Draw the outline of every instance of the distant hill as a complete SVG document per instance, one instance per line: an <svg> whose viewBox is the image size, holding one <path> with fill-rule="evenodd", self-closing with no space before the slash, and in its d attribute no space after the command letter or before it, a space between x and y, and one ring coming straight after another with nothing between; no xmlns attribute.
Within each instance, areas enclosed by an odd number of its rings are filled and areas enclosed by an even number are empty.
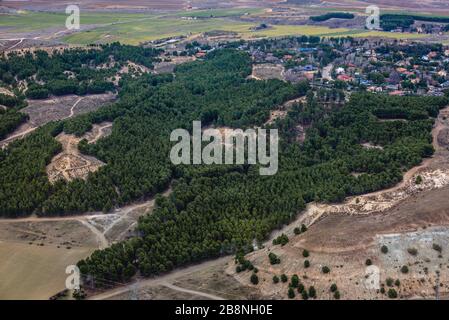
<svg viewBox="0 0 449 320"><path fill-rule="evenodd" d="M446 1L436 0L368 0L363 0L359 2L365 3L368 5L379 5L382 9L382 6L390 7L405 8L420 10L421 9L426 9L430 10L434 9L444 9L448 10L449 9Z"/></svg>
<svg viewBox="0 0 449 320"><path fill-rule="evenodd" d="M370 5L378 5L381 9L390 9L400 9L405 8L418 11L421 10L427 10L431 11L444 10L449 11L447 1L435 0L341 0L337 2L333 2L322 0L287 0L287 4L298 5L319 5L324 8L329 7L334 7L338 8L342 7L351 8L361 8L366 7Z"/></svg>

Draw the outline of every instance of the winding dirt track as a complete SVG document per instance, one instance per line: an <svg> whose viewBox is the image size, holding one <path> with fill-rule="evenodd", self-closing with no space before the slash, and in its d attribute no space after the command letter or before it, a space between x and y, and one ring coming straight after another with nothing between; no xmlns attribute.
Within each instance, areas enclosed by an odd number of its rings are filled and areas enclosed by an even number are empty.
<svg viewBox="0 0 449 320"><path fill-rule="evenodd" d="M155 202L155 198L150 199L150 200L122 207L114 210L112 214L119 215L119 218L110 223L103 231L99 230L91 221L94 219L105 219L109 217L107 214L100 213L71 216L57 217L42 217L32 216L24 218L18 218L16 219L12 218L6 219L0 218L0 223L10 223L49 222L72 221L77 221L89 229L95 236L97 240L99 249L103 249L108 247L110 243L106 236L109 231L123 220L128 218L130 214L136 210L147 207L148 208L154 207ZM162 194L167 197L171 192L171 188L170 188ZM129 228L137 223L136 221L131 224Z"/></svg>
<svg viewBox="0 0 449 320"><path fill-rule="evenodd" d="M443 120L443 114L449 113L449 106L440 111L439 117L436 119L434 127L432 131L433 142L432 143L436 151L434 156L425 160L418 166L411 169L404 174L402 181L393 187L355 197L349 197L345 202L338 204L311 203L307 204L306 209L298 215L298 218L293 222L279 230L275 230L264 244L267 246L272 246L272 240L284 233L285 234L293 234L295 228L304 224L308 227L313 225L328 214L337 211L345 212L344 205L350 203L353 198L358 198L361 203L365 201L374 205L376 197L381 197L386 196L385 198L394 193L404 189L409 185L411 180L419 173L427 171L434 171L433 167L435 163L441 162L442 157L446 157L444 153L440 153L444 148L438 144L438 136L442 130L449 128L449 123L447 120ZM400 203L412 195L408 195L405 199L398 200L397 203ZM388 200L394 205L394 199ZM335 210L336 206L340 208L339 210ZM377 213L379 212L374 210L373 213Z"/></svg>
<svg viewBox="0 0 449 320"><path fill-rule="evenodd" d="M18 46L19 45L24 41L24 38L21 38L17 43L7 49L7 50L11 50Z"/></svg>
<svg viewBox="0 0 449 320"><path fill-rule="evenodd" d="M19 138L23 138L28 134L34 131L40 127L31 127L23 131L19 132L12 135L6 138L2 141L0 141L0 146L4 147L11 142ZM62 118L59 120L63 120L68 119L74 116L74 110L77 105L85 98L81 97L73 104L70 110L70 115Z"/></svg>
<svg viewBox="0 0 449 320"><path fill-rule="evenodd" d="M73 105L70 110L70 115L66 118L70 118L74 116L74 110L77 105L85 98L82 97L78 99Z"/></svg>
<svg viewBox="0 0 449 320"><path fill-rule="evenodd" d="M36 127L32 127L26 130L15 134L9 137L2 141L0 142L4 145L5 145L17 139L18 138L22 138L26 135L36 130L38 128Z"/></svg>
<svg viewBox="0 0 449 320"><path fill-rule="evenodd" d="M102 136L103 138L103 131L108 128L111 128L113 126L112 122L111 124L107 124L103 126L100 127L97 134L96 135L93 139L88 142L91 144L97 142Z"/></svg>

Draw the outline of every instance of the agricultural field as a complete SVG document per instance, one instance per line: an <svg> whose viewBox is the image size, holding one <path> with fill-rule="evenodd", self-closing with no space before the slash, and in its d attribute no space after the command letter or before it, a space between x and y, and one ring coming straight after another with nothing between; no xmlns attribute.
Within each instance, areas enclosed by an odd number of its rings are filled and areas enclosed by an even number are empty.
<svg viewBox="0 0 449 320"><path fill-rule="evenodd" d="M26 221L11 222L5 221L0 221L0 254L2 258L0 264L0 299L47 299L65 288L65 280L67 276L64 271L68 265L74 265L78 260L87 256L96 249L95 237L79 222L74 220L46 221L37 221L30 219Z"/></svg>
<svg viewBox="0 0 449 320"><path fill-rule="evenodd" d="M67 18L67 15L63 13L41 12L22 11L15 14L1 14L0 25L0 30L5 28L12 32L22 31L22 32L38 30L50 28L60 28L65 26L65 22ZM145 14L137 14L115 13L87 12L81 14L81 24L92 25L113 24L136 20L137 19L148 18L149 16Z"/></svg>
<svg viewBox="0 0 449 320"><path fill-rule="evenodd" d="M26 244L14 243L6 243L0 242L0 255L8 258L0 264L0 299L46 299L65 288L65 280L67 276L65 273L65 268L70 265L76 264L78 260L83 258L93 252L94 248L69 249L53 247L38 247Z"/></svg>
<svg viewBox="0 0 449 320"><path fill-rule="evenodd" d="M336 37L344 36L377 37L385 37L399 39L415 39L424 37L420 35L401 33L367 32L357 28L339 27L333 22L323 25L297 25L296 20L299 16L284 21L285 24L273 24L267 29L254 31L254 28L264 21L274 19L278 16L268 9L256 8L238 8L234 9L224 9L181 11L162 13L141 13L105 12L81 12L81 29L76 32L65 30L65 21L67 16L63 13L20 11L13 14L1 14L0 25L0 38L8 39L12 36L18 38L61 41L66 44L83 45L94 43L107 43L118 41L123 43L136 45L143 42L182 35L187 36L213 31L224 31L237 33L237 37L246 39L266 37L277 37L299 35L331 36Z"/></svg>

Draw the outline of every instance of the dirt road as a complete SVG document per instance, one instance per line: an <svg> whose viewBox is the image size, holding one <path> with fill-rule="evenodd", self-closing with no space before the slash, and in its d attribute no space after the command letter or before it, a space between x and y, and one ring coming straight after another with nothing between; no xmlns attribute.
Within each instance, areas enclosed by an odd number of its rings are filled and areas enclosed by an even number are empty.
<svg viewBox="0 0 449 320"><path fill-rule="evenodd" d="M114 298L114 297L127 292L145 287L161 285L168 287L172 289L197 295L204 296L211 299L218 300L223 299L215 295L207 294L207 293L190 290L171 285L170 282L179 277L198 272L228 261L230 257L223 257L221 258L209 261L189 267L178 269L165 275L156 278L144 279L138 279L124 286L105 291L105 292L89 297L89 300L102 300Z"/></svg>
<svg viewBox="0 0 449 320"><path fill-rule="evenodd" d="M223 298L218 296L203 292L193 290L182 288L166 282L165 282L161 284L163 286L173 290L190 294L198 296L200 296L213 300L226 300Z"/></svg>
<svg viewBox="0 0 449 320"><path fill-rule="evenodd" d="M88 142L91 144L97 142L100 138L104 136L104 130L112 127L113 125L112 123L108 123L103 126L99 127L98 131L95 137Z"/></svg>
<svg viewBox="0 0 449 320"><path fill-rule="evenodd" d="M70 115L66 118L70 118L74 116L74 110L77 105L83 100L83 98L79 98L73 105L70 110Z"/></svg>
<svg viewBox="0 0 449 320"><path fill-rule="evenodd" d="M449 122L444 119L444 114L449 113L449 106L440 111L440 115L436 120L432 133L433 139L433 145L436 151L433 157L424 160L422 164L407 171L404 175L402 181L393 187L362 195L347 198L344 202L339 204L309 203L304 211L298 215L297 220L279 230L274 231L265 245L270 246L273 239L284 233L288 235L293 234L294 228L298 227L304 224L309 227L322 219L333 214L366 215L382 212L395 206L414 195L430 190L444 188L448 183L448 168L444 165L449 154L447 150L438 144L438 137L441 131L449 128ZM417 186L414 182L416 175L421 175L424 180L421 186Z"/></svg>
<svg viewBox="0 0 449 320"><path fill-rule="evenodd" d="M2 141L0 141L0 146L5 147L10 143L17 139L21 139L25 137L28 134L34 131L40 127L31 127L26 129L22 131L20 127L15 131L19 131L15 133L14 133L6 138ZM70 110L70 114L67 116L60 119L61 120L69 119L75 115L74 110L77 105L85 98L81 97L73 104Z"/></svg>
<svg viewBox="0 0 449 320"><path fill-rule="evenodd" d="M100 249L104 249L108 247L109 245L109 243L104 234L104 233L99 230L88 221L84 219L77 219L77 221L78 221L90 230L96 237L98 244L98 248Z"/></svg>

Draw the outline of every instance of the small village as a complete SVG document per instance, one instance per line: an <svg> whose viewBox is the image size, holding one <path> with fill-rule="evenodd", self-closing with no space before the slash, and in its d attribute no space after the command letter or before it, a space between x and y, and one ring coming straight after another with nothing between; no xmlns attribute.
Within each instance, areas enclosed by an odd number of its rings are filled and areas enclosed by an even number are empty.
<svg viewBox="0 0 449 320"><path fill-rule="evenodd" d="M167 50L165 60L169 61L176 56L190 56L194 59L204 59L208 52L225 47L235 47L250 54L253 61L259 70L266 69L261 78L265 79L276 78L294 83L307 80L314 86L328 88L343 89L347 92L365 90L371 92L400 96L411 95L444 96L445 90L449 89L449 48L439 44L426 44L407 40L338 38L325 38L321 40L317 37L310 36L290 37L275 40L263 39L252 41L246 41L222 42L214 40L205 33L198 39L192 42L185 42L185 38L171 39L165 39L161 45ZM160 42L153 46L161 47Z"/></svg>

